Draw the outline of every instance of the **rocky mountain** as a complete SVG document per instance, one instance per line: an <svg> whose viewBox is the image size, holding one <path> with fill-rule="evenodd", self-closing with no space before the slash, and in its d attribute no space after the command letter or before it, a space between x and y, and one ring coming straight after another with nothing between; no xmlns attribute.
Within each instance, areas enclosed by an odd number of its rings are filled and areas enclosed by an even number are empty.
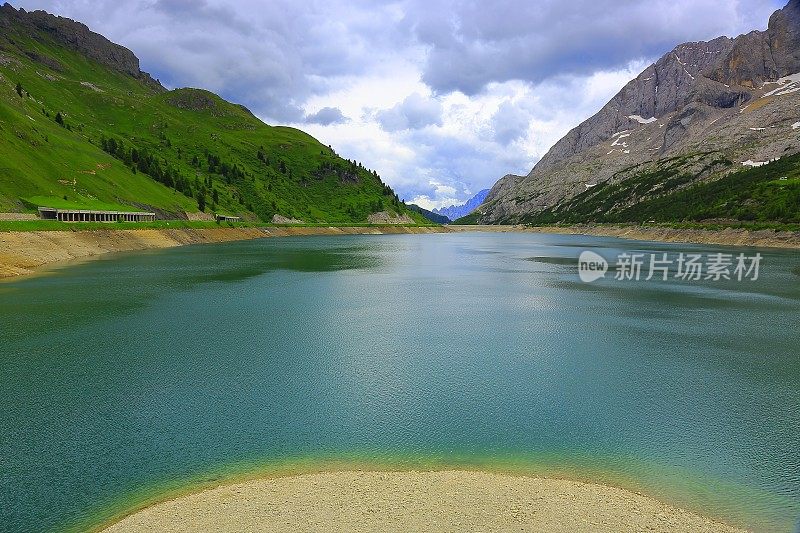
<svg viewBox="0 0 800 533"><path fill-rule="evenodd" d="M26 12L23 8L17 10L6 2L0 9L0 29L24 28L30 33L43 33L49 36L55 41L105 66L133 77L144 82L156 91L162 92L167 91L157 80L153 80L149 74L140 70L139 59L128 49L110 41L103 36L90 30L86 25L67 18L52 15L43 11ZM38 56L34 53L28 55L33 59L41 62L57 71L64 67L43 56Z"/></svg>
<svg viewBox="0 0 800 533"><path fill-rule="evenodd" d="M420 214L426 219L431 222L438 224L448 224L452 221L448 217L433 212L425 209L415 204L408 204L408 208Z"/></svg>
<svg viewBox="0 0 800 533"><path fill-rule="evenodd" d="M484 201L489 193L490 189L486 189L479 192L465 203L460 205L453 205L448 207L432 210L436 214L446 216L448 219L453 220L466 216L474 212Z"/></svg>
<svg viewBox="0 0 800 533"><path fill-rule="evenodd" d="M685 187L718 179L734 171L762 165L800 150L800 0L791 0L787 6L772 14L767 31L756 31L734 38L721 37L711 41L681 44L658 60L628 84L595 115L572 130L547 153L527 176L508 175L497 182L480 208L478 220L485 223L526 221L543 212L560 210L568 203L591 192L598 185L624 187L625 183L647 176L684 177L678 185L655 179L647 190L640 188L619 196L617 203L605 204L604 209L622 209L645 199L672 192L674 187Z"/></svg>

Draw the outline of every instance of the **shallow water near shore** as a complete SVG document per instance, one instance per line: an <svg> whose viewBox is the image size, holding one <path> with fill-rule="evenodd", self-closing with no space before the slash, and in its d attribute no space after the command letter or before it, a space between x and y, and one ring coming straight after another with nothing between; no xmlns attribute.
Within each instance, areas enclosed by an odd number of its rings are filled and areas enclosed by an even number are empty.
<svg viewBox="0 0 800 533"><path fill-rule="evenodd" d="M0 507L10 531L86 529L163 497L249 476L348 468L473 468L581 479L637 489L668 502L761 531L790 531L800 514L800 253L766 249L758 282L616 281L580 282L576 258L586 248L613 259L620 251L729 253L737 249L708 245L672 245L568 235L460 234L323 237L271 239L116 255L0 286L0 384L5 409L0 414Z"/></svg>

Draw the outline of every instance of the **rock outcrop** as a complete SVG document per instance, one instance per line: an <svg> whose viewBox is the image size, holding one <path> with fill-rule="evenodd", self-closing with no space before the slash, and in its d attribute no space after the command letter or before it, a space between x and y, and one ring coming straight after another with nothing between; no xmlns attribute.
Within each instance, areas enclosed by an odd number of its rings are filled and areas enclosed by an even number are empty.
<svg viewBox="0 0 800 533"><path fill-rule="evenodd" d="M414 220L409 215L405 214L399 216L392 213L392 214L382 210L381 212L373 213L368 216L368 223L373 224L389 224L393 225L398 224L415 224Z"/></svg>
<svg viewBox="0 0 800 533"><path fill-rule="evenodd" d="M274 224L304 224L305 222L301 220L293 218L288 218L278 214L274 214L271 221Z"/></svg>
<svg viewBox="0 0 800 533"><path fill-rule="evenodd" d="M693 156L687 172L694 172L698 179L709 179L744 165L761 163L797 151L800 141L800 0L792 0L785 8L772 14L767 31L756 31L734 38L721 37L711 41L681 44L631 81L598 113L572 130L548 152L527 176L507 176L498 181L479 210L482 223L512 222L554 206L601 182L622 181L670 157L701 154L700 160ZM718 164L722 159L734 163L723 168Z"/></svg>
<svg viewBox="0 0 800 533"><path fill-rule="evenodd" d="M112 42L101 35L91 31L86 25L67 18L52 15L44 11L36 11L28 12L21 8L17 10L6 2L0 9L0 27L11 28L15 26L30 27L48 35L57 42L90 58L105 66L133 77L145 83L156 91L167 91L164 87L147 73L140 70L140 60L128 49ZM42 62L55 70L59 70L51 58L42 58ZM10 36L0 34L1 40Z"/></svg>

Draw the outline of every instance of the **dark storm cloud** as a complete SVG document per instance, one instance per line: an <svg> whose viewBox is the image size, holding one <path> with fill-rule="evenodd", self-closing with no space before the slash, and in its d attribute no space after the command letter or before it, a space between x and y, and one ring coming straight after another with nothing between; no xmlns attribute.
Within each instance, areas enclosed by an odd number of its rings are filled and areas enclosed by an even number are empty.
<svg viewBox="0 0 800 533"><path fill-rule="evenodd" d="M396 15L374 5L349 2L296 1L286 0L224 2L211 0L134 0L127 2L112 0L76 0L72 1L20 0L13 5L30 9L41 9L79 20L111 39L133 50L141 58L142 66L170 87L199 86L219 93L224 97L244 104L268 120L282 122L301 122L305 115L301 108L311 96L327 93L335 79L350 76L358 76L370 70L387 50L402 50L406 44L397 44L396 36L387 29Z"/></svg>
<svg viewBox="0 0 800 533"><path fill-rule="evenodd" d="M92 29L133 50L146 69L169 87L198 86L245 105L268 122L302 124L329 143L351 146L347 157L376 158L393 171L391 176L381 172L407 198L418 192L440 199L490 186L494 179L508 172L523 172L561 135L595 112L646 64L680 43L764 28L770 13L786 1L780 0L497 0L488 3L475 0L237 0L13 0L15 7L41 9L82 21ZM372 104L364 102L365 95L386 90L387 80L401 89ZM336 127L344 118L342 108L352 117L346 128Z"/></svg>
<svg viewBox="0 0 800 533"><path fill-rule="evenodd" d="M444 0L403 0L389 4L376 0L291 1L285 0L223 2L210 0L95 0L19 0L12 3L29 8L41 8L85 21L94 29L135 50L145 67L171 85L197 85L221 92L228 98L237 99L267 118L302 121L301 108L309 97L327 92L336 78L362 75L389 57L416 54L421 44L428 55L421 60L422 79L440 94L458 90L468 94L478 93L490 83L517 79L535 83L559 75L585 75L600 69L615 69L636 58L660 56L678 43L763 26L777 2L770 0L656 0L645 2L638 0L498 0L491 2Z"/></svg>
<svg viewBox="0 0 800 533"><path fill-rule="evenodd" d="M682 42L747 31L766 24L768 14L778 6L771 0L758 0L723 2L715 0L575 0L568 2L561 0L499 0L491 3L475 2L446 2L447 9L432 7L430 2L414 2L409 5L406 22L420 41L431 48L422 78L434 89L443 93L458 90L470 95L480 92L488 83L517 79L537 83L556 75L586 75L598 70L619 68L634 59L658 57Z"/></svg>
<svg viewBox="0 0 800 533"><path fill-rule="evenodd" d="M237 14L233 5L212 6L205 0L158 0L152 5L155 10L160 11L183 24L195 22L226 26L247 34L253 30L252 26Z"/></svg>

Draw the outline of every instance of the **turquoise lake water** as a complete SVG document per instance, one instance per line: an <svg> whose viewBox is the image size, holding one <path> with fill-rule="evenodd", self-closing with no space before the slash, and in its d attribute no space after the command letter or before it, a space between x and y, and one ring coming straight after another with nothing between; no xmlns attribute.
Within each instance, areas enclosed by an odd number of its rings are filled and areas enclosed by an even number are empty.
<svg viewBox="0 0 800 533"><path fill-rule="evenodd" d="M82 530L169 494L248 475L347 467L400 468L481 468L600 481L646 492L663 500L761 531L792 531L800 515L800 254L765 250L758 282L622 281L606 279L588 285L578 280L577 256L588 248L611 260L621 252L747 252L715 246L669 245L576 236L477 233L461 234L285 238L122 254L0 286L0 531Z"/></svg>

